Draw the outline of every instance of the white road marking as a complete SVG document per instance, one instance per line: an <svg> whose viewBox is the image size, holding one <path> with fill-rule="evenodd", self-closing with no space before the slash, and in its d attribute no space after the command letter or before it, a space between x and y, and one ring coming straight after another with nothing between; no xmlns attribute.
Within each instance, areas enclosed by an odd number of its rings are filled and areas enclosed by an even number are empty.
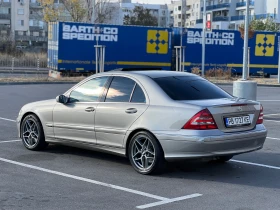
<svg viewBox="0 0 280 210"><path fill-rule="evenodd" d="M165 201L160 201L152 203L139 206L135 207L139 209L144 209L152 207L166 204L174 202L188 199L198 197L203 195L201 194L196 193L194 194L189 195L176 198L172 199L164 200Z"/></svg>
<svg viewBox="0 0 280 210"><path fill-rule="evenodd" d="M280 138L277 138L267 137L267 139L280 140Z"/></svg>
<svg viewBox="0 0 280 210"><path fill-rule="evenodd" d="M9 118L4 118L0 117L0 120L11 121L12 122L16 122L16 120L8 119Z"/></svg>
<svg viewBox="0 0 280 210"><path fill-rule="evenodd" d="M263 116L271 116L280 115L280 113L275 113L277 114L266 114Z"/></svg>
<svg viewBox="0 0 280 210"><path fill-rule="evenodd" d="M258 100L256 101L263 102L280 102L280 100Z"/></svg>
<svg viewBox="0 0 280 210"><path fill-rule="evenodd" d="M18 142L23 140L9 140L7 141L0 141L0 144L3 143Z"/></svg>
<svg viewBox="0 0 280 210"><path fill-rule="evenodd" d="M103 186L131 193L147 197L152 198L163 201L168 200L170 199L163 197L147 193L131 189L119 186L106 183L97 181L95 180L85 178L64 173L39 167L10 160L2 158L0 158L0 161L16 165L44 172L61 176L89 183Z"/></svg>
<svg viewBox="0 0 280 210"><path fill-rule="evenodd" d="M8 159L0 158L0 161L28 168L48 173L56 175L73 179L85 182L102 186L127 192L134 194L140 195L146 197L152 198L160 201L140 206L136 207L142 209L165 204L188 199L198 197L203 195L197 193L185 196L174 198L171 199L155 195L148 193L127 188L102 182L90 179L77 176L57 171L51 170L44 168L31 165L11 160Z"/></svg>
<svg viewBox="0 0 280 210"><path fill-rule="evenodd" d="M280 121L272 120L268 120L264 119L264 121L273 122L280 123Z"/></svg>
<svg viewBox="0 0 280 210"><path fill-rule="evenodd" d="M280 167L273 166L262 164L255 163L243 161L235 160L231 160L229 161L234 162L241 163L251 165L263 167L267 168L280 170Z"/></svg>

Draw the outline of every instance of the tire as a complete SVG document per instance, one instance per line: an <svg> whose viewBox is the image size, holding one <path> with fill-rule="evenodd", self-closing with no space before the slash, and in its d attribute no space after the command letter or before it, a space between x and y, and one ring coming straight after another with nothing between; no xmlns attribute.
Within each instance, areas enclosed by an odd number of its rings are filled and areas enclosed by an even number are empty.
<svg viewBox="0 0 280 210"><path fill-rule="evenodd" d="M218 159L214 160L219 163L223 163L227 162L231 159L232 159L233 156L231 155L227 155L229 156L220 156L216 158Z"/></svg>
<svg viewBox="0 0 280 210"><path fill-rule="evenodd" d="M30 150L37 151L45 149L48 145L49 144L45 142L45 138L43 128L41 123L39 119L36 115L32 114L28 114L23 120L21 124L21 136L23 144L26 148Z"/></svg>
<svg viewBox="0 0 280 210"><path fill-rule="evenodd" d="M143 131L136 133L132 138L129 144L128 152L128 156L131 164L136 171L141 174L145 175L154 174L158 174L164 171L165 165L164 153L158 141L154 136L147 132Z"/></svg>

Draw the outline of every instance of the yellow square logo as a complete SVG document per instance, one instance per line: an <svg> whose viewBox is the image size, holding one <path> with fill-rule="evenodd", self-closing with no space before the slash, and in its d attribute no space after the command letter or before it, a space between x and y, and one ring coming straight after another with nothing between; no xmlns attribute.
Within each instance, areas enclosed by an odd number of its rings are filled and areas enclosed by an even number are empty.
<svg viewBox="0 0 280 210"><path fill-rule="evenodd" d="M148 30L147 37L147 53L154 54L167 54L168 52L168 40L169 36L168 31L158 30Z"/></svg>
<svg viewBox="0 0 280 210"><path fill-rule="evenodd" d="M257 34L256 37L255 55L256 56L261 56L270 57L274 56L275 37L274 35L268 34Z"/></svg>

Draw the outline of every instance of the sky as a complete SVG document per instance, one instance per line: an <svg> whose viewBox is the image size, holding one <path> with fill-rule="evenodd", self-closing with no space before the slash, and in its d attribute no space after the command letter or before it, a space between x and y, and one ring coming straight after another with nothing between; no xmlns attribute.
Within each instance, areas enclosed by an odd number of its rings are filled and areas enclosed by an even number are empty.
<svg viewBox="0 0 280 210"><path fill-rule="evenodd" d="M141 3L142 3L149 4L147 3L152 4L168 4L172 1L170 0L132 0L133 3L138 3L136 2Z"/></svg>

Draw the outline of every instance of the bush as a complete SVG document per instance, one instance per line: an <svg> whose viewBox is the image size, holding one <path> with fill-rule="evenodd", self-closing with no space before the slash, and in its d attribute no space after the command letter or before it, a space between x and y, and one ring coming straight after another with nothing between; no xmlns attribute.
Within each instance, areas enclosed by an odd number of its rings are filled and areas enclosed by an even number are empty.
<svg viewBox="0 0 280 210"><path fill-rule="evenodd" d="M210 69L205 71L205 77L207 78L216 77L214 78L225 79L231 79L232 75L231 74L231 69L225 69L219 68L217 69ZM196 67L192 68L192 73L197 75L201 75L201 71L200 68Z"/></svg>

